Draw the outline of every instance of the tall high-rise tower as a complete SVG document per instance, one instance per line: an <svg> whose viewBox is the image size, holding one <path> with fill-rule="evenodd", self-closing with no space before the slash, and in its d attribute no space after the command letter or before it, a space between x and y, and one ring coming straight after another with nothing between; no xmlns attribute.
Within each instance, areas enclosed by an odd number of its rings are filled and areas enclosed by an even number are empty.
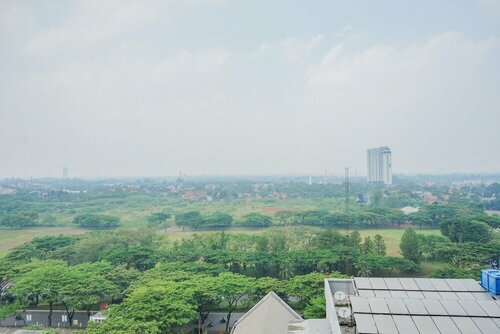
<svg viewBox="0 0 500 334"><path fill-rule="evenodd" d="M69 175L69 171L68 167L64 167L63 170L63 179L68 179Z"/></svg>
<svg viewBox="0 0 500 334"><path fill-rule="evenodd" d="M391 150L387 147L381 147L377 148L367 149L367 165L368 169L367 173L368 177L368 182L382 182L389 185L392 184L392 155Z"/></svg>

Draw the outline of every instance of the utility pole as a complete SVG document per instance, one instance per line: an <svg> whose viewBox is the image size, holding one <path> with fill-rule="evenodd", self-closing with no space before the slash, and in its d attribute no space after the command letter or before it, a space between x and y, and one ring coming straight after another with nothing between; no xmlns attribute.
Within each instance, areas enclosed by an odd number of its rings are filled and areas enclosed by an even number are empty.
<svg viewBox="0 0 500 334"><path fill-rule="evenodd" d="M350 216L349 197L350 197L349 190L349 169L347 166L345 169L345 212L347 225L348 233L349 233L351 228L350 223Z"/></svg>

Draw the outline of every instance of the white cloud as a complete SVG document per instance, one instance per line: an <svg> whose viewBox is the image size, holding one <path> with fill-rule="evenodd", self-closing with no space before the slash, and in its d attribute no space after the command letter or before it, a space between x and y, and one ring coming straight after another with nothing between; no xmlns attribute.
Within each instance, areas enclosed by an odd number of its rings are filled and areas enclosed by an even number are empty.
<svg viewBox="0 0 500 334"><path fill-rule="evenodd" d="M295 38L288 38L279 43L279 48L284 57L288 60L292 62L299 62L304 60L308 57L320 46L324 39L324 34L319 34L314 36L307 40L302 40Z"/></svg>
<svg viewBox="0 0 500 334"><path fill-rule="evenodd" d="M289 29L242 43L242 36L253 36L253 25L239 35L239 22L220 35L199 30L226 14L223 1L94 1L73 2L49 21L33 6L12 6L0 1L0 69L0 133L7 139L0 142L0 156L11 157L0 169L0 175L46 175L51 166L78 166L80 174L170 174L180 170L200 173L342 171L346 165L364 171L365 148L383 144L393 147L395 171L443 171L497 169L500 149L496 135L500 121L499 42L497 37L472 37L457 32L439 33L423 42L404 41L367 44L363 38L353 39L357 31L348 24L336 35L325 29L302 35ZM192 26L186 21L205 11L202 6L216 6L205 21ZM470 159L464 160L461 151L468 150ZM181 32L191 28L189 38Z"/></svg>
<svg viewBox="0 0 500 334"><path fill-rule="evenodd" d="M496 0L476 0L479 4L479 5L483 7L486 12L492 17L500 18L500 1Z"/></svg>
<svg viewBox="0 0 500 334"><path fill-rule="evenodd" d="M406 171L429 171L472 170L479 160L484 170L495 170L495 156L500 156L500 147L494 142L481 140L482 133L495 131L491 124L500 122L500 102L498 77L499 69L497 60L500 55L500 39L493 37L477 40L468 38L456 32L448 32L433 37L423 44L399 45L378 44L352 53L343 43L334 46L324 55L319 63L311 63L306 74L306 78L312 101L316 101L314 107L325 112L326 123L331 131L350 138L350 145L360 148L381 145L390 145L398 154L398 162L394 164ZM466 149L471 159L463 159L462 153ZM444 162L441 157L447 156Z"/></svg>
<svg viewBox="0 0 500 334"><path fill-rule="evenodd" d="M348 52L342 43L333 46L317 65L312 65L309 70L309 83L314 84L331 84L340 85L364 81L368 81L372 83L381 82L387 83L388 80L400 80L406 77L415 81L416 77L421 85L430 84L439 77L447 80L459 73L479 65L489 56L494 48L498 47L500 40L494 37L478 41L470 40L455 32L441 34L432 38L423 45L396 46L392 45L379 44L354 53Z"/></svg>
<svg viewBox="0 0 500 334"><path fill-rule="evenodd" d="M261 44L250 56L255 59L266 56L277 56L291 63L297 63L307 61L310 56L316 52L323 43L324 39L324 34L318 34L306 39L292 37L288 37L274 44L268 43Z"/></svg>

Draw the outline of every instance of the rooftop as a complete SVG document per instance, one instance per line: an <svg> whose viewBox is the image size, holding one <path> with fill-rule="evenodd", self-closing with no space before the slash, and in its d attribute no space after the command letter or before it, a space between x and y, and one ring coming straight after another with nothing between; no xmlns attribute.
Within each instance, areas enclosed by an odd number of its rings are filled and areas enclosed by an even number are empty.
<svg viewBox="0 0 500 334"><path fill-rule="evenodd" d="M327 318L330 324L332 334L358 333L363 334L390 333L402 333L406 334L417 333L444 333L448 334L459 333L500 333L500 303L482 288L478 281L470 279L439 279L417 278L360 278L356 277L351 279L326 279L325 284L325 295L327 303Z"/></svg>

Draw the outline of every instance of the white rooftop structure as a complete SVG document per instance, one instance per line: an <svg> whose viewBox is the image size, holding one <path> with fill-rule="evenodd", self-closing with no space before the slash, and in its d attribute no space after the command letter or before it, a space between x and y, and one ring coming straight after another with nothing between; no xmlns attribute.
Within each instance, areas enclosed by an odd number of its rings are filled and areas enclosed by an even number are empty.
<svg viewBox="0 0 500 334"><path fill-rule="evenodd" d="M406 206L401 209L402 212L407 215L419 212L419 207Z"/></svg>
<svg viewBox="0 0 500 334"><path fill-rule="evenodd" d="M231 334L288 334L288 324L291 322L303 321L302 317L298 314L279 297L273 292L271 292L264 297L253 307L238 320L231 330Z"/></svg>

